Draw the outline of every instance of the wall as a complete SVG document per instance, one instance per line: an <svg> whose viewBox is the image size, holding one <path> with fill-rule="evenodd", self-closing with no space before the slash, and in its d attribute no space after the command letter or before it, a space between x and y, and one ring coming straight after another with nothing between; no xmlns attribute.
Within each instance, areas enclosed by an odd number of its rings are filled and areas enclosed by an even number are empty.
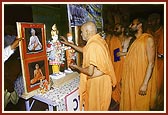
<svg viewBox="0 0 168 115"><path fill-rule="evenodd" d="M51 39L51 33L50 35L52 25L55 24L57 25L57 29L59 30L59 35L64 35L69 31L68 22L67 11L66 6L65 4L59 5L60 4L56 5L32 5L33 22L36 23L44 23L46 27L46 39L49 40Z"/></svg>

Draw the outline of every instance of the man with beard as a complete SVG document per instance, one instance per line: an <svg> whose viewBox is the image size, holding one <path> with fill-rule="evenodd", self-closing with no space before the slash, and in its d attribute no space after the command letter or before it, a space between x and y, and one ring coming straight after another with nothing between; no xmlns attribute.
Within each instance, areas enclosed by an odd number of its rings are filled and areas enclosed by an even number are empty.
<svg viewBox="0 0 168 115"><path fill-rule="evenodd" d="M149 34L153 35L157 50L157 59L158 75L158 94L159 92L158 97L158 108L159 106L158 110L163 110L164 104L164 32L163 27L160 22L161 22L160 18L161 19L159 14L155 13L154 13L150 15L149 14L148 20L148 24L147 33L151 33Z"/></svg>
<svg viewBox="0 0 168 115"><path fill-rule="evenodd" d="M117 23L114 28L113 32L113 36L112 36L108 45L109 45L109 47L111 58L114 68L114 69L116 76L117 83L115 88L113 89L112 94L112 99L111 104L113 104L112 108L109 109L113 109L115 108L119 105L120 101L121 90L120 85L121 78L122 66L124 61L124 57L123 56L121 57L122 54L121 53L123 49L123 44L125 40L125 37L123 31L124 33L124 28L121 24Z"/></svg>
<svg viewBox="0 0 168 115"><path fill-rule="evenodd" d="M120 109L118 110L125 111L147 111L154 108L155 106L156 97L157 89L157 74L156 55L156 51L154 42L153 37L152 35L145 33L143 33L143 21L137 18L136 19L135 18L130 26L130 27L133 33L135 33L136 38L132 45L131 45L124 61L122 75L122 87L121 94Z"/></svg>

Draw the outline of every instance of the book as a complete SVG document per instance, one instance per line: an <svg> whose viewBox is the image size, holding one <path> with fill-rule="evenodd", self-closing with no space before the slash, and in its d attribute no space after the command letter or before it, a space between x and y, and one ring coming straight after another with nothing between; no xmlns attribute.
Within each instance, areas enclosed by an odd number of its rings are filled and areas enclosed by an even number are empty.
<svg viewBox="0 0 168 115"><path fill-rule="evenodd" d="M121 49L118 48L114 49L113 54L114 52L114 62L120 61L120 56L117 56L117 53L121 51L119 50Z"/></svg>

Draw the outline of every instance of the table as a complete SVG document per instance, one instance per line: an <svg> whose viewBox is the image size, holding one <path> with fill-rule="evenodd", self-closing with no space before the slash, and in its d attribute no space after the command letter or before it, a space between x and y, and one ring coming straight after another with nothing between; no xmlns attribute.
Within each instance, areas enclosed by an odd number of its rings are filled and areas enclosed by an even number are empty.
<svg viewBox="0 0 168 115"><path fill-rule="evenodd" d="M61 79L57 79L53 80L54 82L54 86L52 90L50 90L43 94L39 93L31 97L32 99L33 97L33 101L30 103L29 99L31 98L25 99L25 101L26 111L30 111L35 101L40 101L48 105L48 110L51 111L53 111L55 107L56 109L56 111L67 111L67 103L65 102L70 102L65 99L67 99L66 97L73 93L74 95L75 92L75 96L71 97L76 99L74 100L77 100L77 107L79 104L79 97L78 93L79 79L79 75L76 71L76 73L66 74L66 75L61 81ZM73 109L76 110L78 109ZM70 103L69 105L71 105Z"/></svg>

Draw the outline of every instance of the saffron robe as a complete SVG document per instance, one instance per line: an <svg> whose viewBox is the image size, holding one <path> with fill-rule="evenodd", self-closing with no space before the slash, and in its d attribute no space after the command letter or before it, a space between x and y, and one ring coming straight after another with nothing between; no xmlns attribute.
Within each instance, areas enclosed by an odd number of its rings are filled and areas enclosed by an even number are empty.
<svg viewBox="0 0 168 115"><path fill-rule="evenodd" d="M105 37L106 44L107 42L108 48L110 45L110 41L112 36L113 35L109 34Z"/></svg>
<svg viewBox="0 0 168 115"><path fill-rule="evenodd" d="M116 85L116 79L112 63L110 57L110 55L108 47L104 39L102 39L100 35L97 34L88 40L88 41L86 45L83 49L83 68L85 68L91 65L91 64L95 66L99 70L103 72L104 73L102 76L94 77L90 79L87 78L89 77L85 74L81 73L80 76L80 84L79 88L80 94L80 111L82 108L83 103L84 105L84 110L93 111L97 111L95 110L101 111L105 110L106 111L108 110L111 100L112 85Z"/></svg>
<svg viewBox="0 0 168 115"><path fill-rule="evenodd" d="M113 36L110 41L110 43L109 47L111 56L112 64L113 64L116 77L117 82L116 86L113 91L112 93L112 97L115 101L119 103L120 101L121 90L120 83L122 76L121 77L122 70L124 59L123 55L121 58L120 56L120 61L114 61L114 57L113 53L115 49L119 48L121 52L122 50L122 45L118 37L114 36Z"/></svg>
<svg viewBox="0 0 168 115"><path fill-rule="evenodd" d="M157 59L158 73L158 91L159 95L158 100L158 106L162 106L164 105L160 105L163 104L164 96L163 97L164 93L163 95L164 91L164 60L160 58ZM157 50L158 55L159 54L163 54L164 56L164 31L162 25L156 32L152 32L149 30L148 29L148 33L152 34L154 38Z"/></svg>
<svg viewBox="0 0 168 115"><path fill-rule="evenodd" d="M148 33L152 34L154 38L157 49L157 53L159 54L163 54L164 56L164 32L163 27L161 27L155 32L154 33L149 30L148 29ZM163 80L164 82L164 60L159 58L157 59L158 69L158 87L159 91L163 88L164 84Z"/></svg>
<svg viewBox="0 0 168 115"><path fill-rule="evenodd" d="M149 108L154 108L155 106L156 97L157 93L157 65L156 61L158 60L155 60L155 63L151 77L148 84L147 90L147 94L143 96L142 96L138 94L139 92L140 86L141 86L146 75L146 72L148 64L148 60L146 51L147 39L149 36L152 37L151 35L144 33L132 43L124 61L122 76L122 84L121 97L120 106L119 110L122 111L147 111L151 109Z"/></svg>

